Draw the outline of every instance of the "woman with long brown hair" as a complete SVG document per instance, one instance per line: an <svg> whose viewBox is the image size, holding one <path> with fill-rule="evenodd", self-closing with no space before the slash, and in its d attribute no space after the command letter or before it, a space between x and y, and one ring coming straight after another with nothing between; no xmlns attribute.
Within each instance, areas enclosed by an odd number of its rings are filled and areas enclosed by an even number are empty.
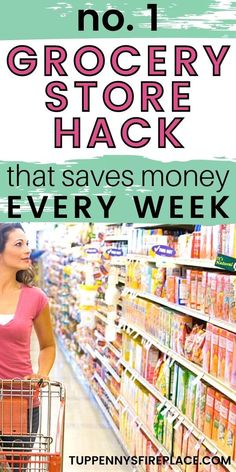
<svg viewBox="0 0 236 472"><path fill-rule="evenodd" d="M41 379L47 380L55 358L55 345L50 318L48 299L42 290L33 286L33 275L30 257L30 251L27 238L20 223L0 223L0 230L0 379L18 379L22 380ZM33 372L30 356L30 344L31 332L34 327L39 343L40 351L38 361L38 372ZM31 425L28 424L28 432L36 434L38 429L39 417L39 409L36 405L31 412ZM12 439L1 437L3 450L7 450L7 445ZM12 470L19 471L19 466L15 464Z"/></svg>

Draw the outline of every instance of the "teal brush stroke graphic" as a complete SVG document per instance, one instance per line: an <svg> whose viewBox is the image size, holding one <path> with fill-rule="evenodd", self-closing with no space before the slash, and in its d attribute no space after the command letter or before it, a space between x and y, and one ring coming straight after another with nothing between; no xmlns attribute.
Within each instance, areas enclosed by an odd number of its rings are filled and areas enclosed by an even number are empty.
<svg viewBox="0 0 236 472"><path fill-rule="evenodd" d="M142 37L236 37L236 1L228 0L214 0L210 1L204 0L177 0L169 2L162 0L156 2L142 1L136 2L120 1L108 2L103 0L75 1L62 2L55 0L42 0L38 1L26 0L9 0L1 5L0 16L0 39L32 39L106 37L125 37L129 38ZM89 20L84 33L77 30L77 9L89 9L97 10L101 21L102 14L111 8L120 10L125 16L125 25L120 31L114 32L106 31L102 26L98 32L93 32ZM147 8L147 3L158 3L158 30L151 32L150 27L150 12ZM129 24L133 25L133 31L126 30Z"/></svg>
<svg viewBox="0 0 236 472"><path fill-rule="evenodd" d="M128 163L126 156L115 156L109 155L100 158L68 161L64 164L49 163L51 164L19 162L20 170L29 171L30 179L29 183L26 172L22 173L18 183L13 179L11 183L15 186L9 186L9 166L15 173L17 162L0 162L0 221L12 220L12 216L8 216L8 196L19 196L20 200L13 202L21 207L14 209L14 215L20 211L22 221L36 221L30 209L27 197L32 196L37 209L43 197L48 196L48 200L39 221L111 221L138 222L152 221L151 211L147 211L144 219L140 218L134 203L134 196L139 197L141 206L143 205L145 197L152 197L155 208L159 199L162 195L164 199L158 222L165 224L175 223L210 224L235 223L236 219L235 190L235 176L236 162L225 160L174 162L164 163L138 156L129 156ZM75 196L91 198L90 217L86 218L82 213L79 218L75 217ZM211 198L215 197L219 202L223 196L229 196L222 208L228 214L228 219L216 212L216 218L211 217ZM54 197L59 195L68 198L60 202L67 207L61 212L66 214L66 218L56 218L54 212ZM191 204L191 196L202 197L196 203L203 206L203 210L196 211L204 214L204 218L191 218L190 212ZM170 213L170 197L181 197L177 204L183 205L183 209L176 211L184 215L180 218L173 218ZM106 203L111 196L115 196L115 200L110 211L109 219L104 218L104 213L98 199L99 195L103 197ZM190 171L186 186L183 179L178 183L179 176L183 177L185 171ZM50 166L53 171L53 179L50 184L48 170ZM156 172L154 182L150 177L150 170ZM44 183L40 177L43 170L47 179ZM145 182L142 181L143 171L148 171ZM88 174L89 181L84 180L85 170ZM74 182L72 186L69 177L73 176ZM205 180L199 177L204 171ZM209 179L210 174L214 176L212 183ZM110 170L110 182L106 177ZM132 178L134 182L128 181L127 176ZM62 176L66 170L68 178ZM123 176L126 170L126 178ZM33 186L33 180L37 178ZM76 184L76 178L80 179ZM225 183L221 186L220 181ZM169 182L166 177L168 173ZM206 185L201 184L203 180Z"/></svg>

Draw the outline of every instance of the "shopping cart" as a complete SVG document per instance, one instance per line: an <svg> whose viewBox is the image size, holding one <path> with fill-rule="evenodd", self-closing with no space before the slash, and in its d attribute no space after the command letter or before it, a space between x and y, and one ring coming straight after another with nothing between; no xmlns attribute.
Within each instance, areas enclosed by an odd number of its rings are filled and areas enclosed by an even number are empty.
<svg viewBox="0 0 236 472"><path fill-rule="evenodd" d="M26 380L0 380L0 472L46 472L63 472L63 466L64 414L65 412L65 390L61 383L52 381L46 381Z"/></svg>

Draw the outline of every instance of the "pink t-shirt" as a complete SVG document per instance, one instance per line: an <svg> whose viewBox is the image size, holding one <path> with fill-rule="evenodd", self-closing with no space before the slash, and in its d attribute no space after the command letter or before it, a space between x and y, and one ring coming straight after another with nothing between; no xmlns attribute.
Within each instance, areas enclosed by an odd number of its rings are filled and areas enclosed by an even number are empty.
<svg viewBox="0 0 236 472"><path fill-rule="evenodd" d="M30 287L23 285L21 291L14 318L8 323L4 325L0 325L0 379L22 379L26 376L32 374L32 366L30 356L30 339L32 330L33 322L45 307L49 301L43 291L35 287Z"/></svg>

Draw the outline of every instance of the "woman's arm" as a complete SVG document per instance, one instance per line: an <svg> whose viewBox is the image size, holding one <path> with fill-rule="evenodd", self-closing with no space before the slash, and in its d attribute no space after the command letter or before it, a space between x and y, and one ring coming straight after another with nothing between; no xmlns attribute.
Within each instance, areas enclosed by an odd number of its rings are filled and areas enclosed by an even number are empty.
<svg viewBox="0 0 236 472"><path fill-rule="evenodd" d="M47 304L46 306L34 321L34 326L39 343L40 348L40 352L38 362L38 372L26 378L38 377L36 378L47 378L50 371L53 365L55 358L55 342L51 323L49 306Z"/></svg>

